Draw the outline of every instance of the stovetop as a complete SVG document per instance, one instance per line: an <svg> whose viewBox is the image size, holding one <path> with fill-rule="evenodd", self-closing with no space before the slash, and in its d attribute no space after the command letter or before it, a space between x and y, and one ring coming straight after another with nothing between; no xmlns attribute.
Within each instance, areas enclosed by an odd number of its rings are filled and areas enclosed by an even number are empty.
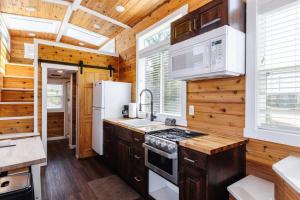
<svg viewBox="0 0 300 200"><path fill-rule="evenodd" d="M200 136L204 136L205 134L197 132L180 129L176 128L171 128L173 129L168 129L156 131L150 132L146 134L167 140L175 142L178 142L182 140L194 137Z"/></svg>

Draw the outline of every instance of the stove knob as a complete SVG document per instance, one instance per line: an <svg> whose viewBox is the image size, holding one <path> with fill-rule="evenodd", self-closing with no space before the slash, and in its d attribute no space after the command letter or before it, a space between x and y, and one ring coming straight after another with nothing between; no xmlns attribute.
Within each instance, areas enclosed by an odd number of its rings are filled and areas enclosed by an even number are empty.
<svg viewBox="0 0 300 200"><path fill-rule="evenodd" d="M156 139L152 138L150 141L151 144L155 144L156 143Z"/></svg>
<svg viewBox="0 0 300 200"><path fill-rule="evenodd" d="M160 146L161 142L158 140L156 140L156 146Z"/></svg>
<svg viewBox="0 0 300 200"><path fill-rule="evenodd" d="M170 152L174 152L175 150L175 145L171 144L169 144L168 147L168 151Z"/></svg>
<svg viewBox="0 0 300 200"><path fill-rule="evenodd" d="M162 148L166 148L167 147L167 143L166 142L162 142L161 145Z"/></svg>

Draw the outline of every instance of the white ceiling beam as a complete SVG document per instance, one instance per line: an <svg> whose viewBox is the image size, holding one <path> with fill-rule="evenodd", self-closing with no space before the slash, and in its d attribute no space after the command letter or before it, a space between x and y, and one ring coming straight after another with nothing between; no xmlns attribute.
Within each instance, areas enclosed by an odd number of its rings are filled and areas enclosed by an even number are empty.
<svg viewBox="0 0 300 200"><path fill-rule="evenodd" d="M50 3L61 4L59 5L68 6L72 4L72 3L67 1L61 0L42 0L42 1Z"/></svg>
<svg viewBox="0 0 300 200"><path fill-rule="evenodd" d="M102 14L96 11L83 6L79 5L78 9L95 16L106 21L110 22L126 29L131 29L131 27L123 23L112 18Z"/></svg>
<svg viewBox="0 0 300 200"><path fill-rule="evenodd" d="M73 11L77 10L82 0L74 0L73 4L70 4L67 9L66 13L63 20L58 33L56 38L56 42L59 42L61 39L63 35L68 27L68 23L72 15Z"/></svg>

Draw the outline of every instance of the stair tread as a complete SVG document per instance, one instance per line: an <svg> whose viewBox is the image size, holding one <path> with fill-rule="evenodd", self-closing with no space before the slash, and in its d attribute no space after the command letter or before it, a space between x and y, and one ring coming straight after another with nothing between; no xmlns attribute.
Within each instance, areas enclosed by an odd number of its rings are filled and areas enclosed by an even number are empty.
<svg viewBox="0 0 300 200"><path fill-rule="evenodd" d="M29 104L34 104L34 102L0 102L0 105L5 105L18 104L26 104L24 105Z"/></svg>
<svg viewBox="0 0 300 200"><path fill-rule="evenodd" d="M5 75L4 78L14 78L27 79L34 79L34 77L30 76L19 76L9 75Z"/></svg>
<svg viewBox="0 0 300 200"><path fill-rule="evenodd" d="M27 119L32 119L35 117L33 116L16 116L14 117L0 117L0 121L8 120L12 120Z"/></svg>
<svg viewBox="0 0 300 200"><path fill-rule="evenodd" d="M0 134L0 140L12 139L16 139L29 137L33 137L41 135L38 133L30 132L26 132L24 133L14 133L4 134Z"/></svg>
<svg viewBox="0 0 300 200"><path fill-rule="evenodd" d="M34 67L34 65L28 64L14 63L5 63L6 65L17 66L21 66L30 67Z"/></svg>
<svg viewBox="0 0 300 200"><path fill-rule="evenodd" d="M34 89L29 89L25 88L27 89L21 88L3 88L0 90L13 91L34 91Z"/></svg>

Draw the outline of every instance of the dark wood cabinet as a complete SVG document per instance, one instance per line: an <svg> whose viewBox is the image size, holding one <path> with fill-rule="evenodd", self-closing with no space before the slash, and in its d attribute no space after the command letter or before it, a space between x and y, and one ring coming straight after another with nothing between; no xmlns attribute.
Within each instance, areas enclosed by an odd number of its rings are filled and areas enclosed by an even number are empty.
<svg viewBox="0 0 300 200"><path fill-rule="evenodd" d="M228 200L229 194L227 190L227 186L239 180L245 176L245 164L246 160L245 153L246 152L245 145L238 146L239 147L225 151L212 155L208 155L183 147L179 147L179 188L180 200Z"/></svg>
<svg viewBox="0 0 300 200"><path fill-rule="evenodd" d="M180 175L181 177L181 183L180 183L182 190L181 194L180 192L181 199L205 200L206 194L206 174L197 168L187 165L183 165L181 168L182 171Z"/></svg>
<svg viewBox="0 0 300 200"><path fill-rule="evenodd" d="M194 15L186 15L173 23L172 22L171 35L171 43L174 44L181 41L185 40L194 36L197 34L196 23L196 17L195 19Z"/></svg>
<svg viewBox="0 0 300 200"><path fill-rule="evenodd" d="M130 144L128 144L125 142L121 140L117 140L116 142L116 146L117 152L116 157L117 167L117 171L121 177L125 179L130 180L130 151L131 149Z"/></svg>
<svg viewBox="0 0 300 200"><path fill-rule="evenodd" d="M144 141L144 134L135 132L125 128L119 126L104 122L104 156L106 163L113 167L118 174L131 185L138 192L143 196L146 197L147 191L148 178L148 174L146 168L144 164L144 149L142 145Z"/></svg>
<svg viewBox="0 0 300 200"><path fill-rule="evenodd" d="M195 36L209 31L222 26L227 25L231 26L245 33L245 2L242 0L214 0L190 13L175 21L171 25L171 44L175 44Z"/></svg>
<svg viewBox="0 0 300 200"><path fill-rule="evenodd" d="M110 148L114 145L114 139L115 141L114 134L114 126L110 125L112 124L106 123L104 121L103 134L103 139L104 137L103 144L104 158L106 163L111 167L114 169L115 169L115 155L114 148Z"/></svg>

